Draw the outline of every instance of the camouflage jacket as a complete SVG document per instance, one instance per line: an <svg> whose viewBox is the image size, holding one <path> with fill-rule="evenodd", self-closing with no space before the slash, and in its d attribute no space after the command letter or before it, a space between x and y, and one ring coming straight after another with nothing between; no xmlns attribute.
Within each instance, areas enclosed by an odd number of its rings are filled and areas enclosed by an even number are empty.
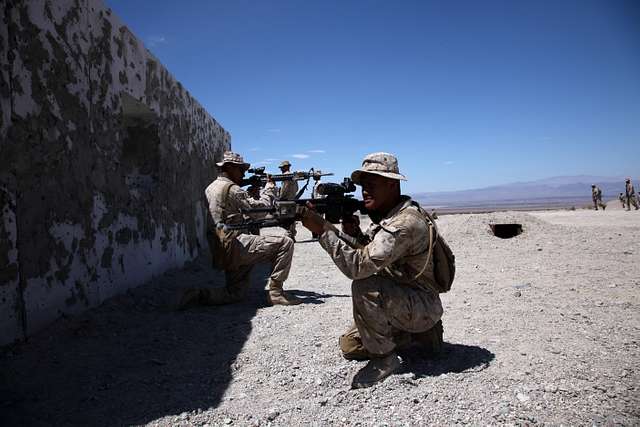
<svg viewBox="0 0 640 427"><path fill-rule="evenodd" d="M279 200L294 200L297 193L299 189L297 181L292 180L290 181L283 181L280 189ZM293 175L293 172L286 172L285 174L289 175Z"/></svg>
<svg viewBox="0 0 640 427"><path fill-rule="evenodd" d="M320 244L330 256L338 268L348 277L354 281L376 275L388 277L400 283L416 285L433 290L434 277L433 272L433 259L427 261L430 241L428 223L416 204L408 196L403 196L401 202L389 212L387 216L376 223L372 222L366 232L357 238L360 243L365 245L361 248L355 248L342 239L336 232L329 230L324 232L319 239Z"/></svg>
<svg viewBox="0 0 640 427"><path fill-rule="evenodd" d="M632 183L627 183L626 182L625 187L626 196L629 197L633 196L635 193Z"/></svg>
<svg viewBox="0 0 640 427"><path fill-rule="evenodd" d="M275 187L272 183L267 185L261 193L259 200L251 198L248 193L225 176L221 175L206 188L205 193L208 202L210 215L209 218L209 226L220 223L231 224L242 222L246 217L240 210L261 207L270 207L275 197ZM264 214L256 214L251 217L257 217L264 216ZM228 194L225 201L225 194L228 186Z"/></svg>
<svg viewBox="0 0 640 427"><path fill-rule="evenodd" d="M597 187L592 188L592 198L595 200L601 199L602 195L602 192L600 188L596 186Z"/></svg>

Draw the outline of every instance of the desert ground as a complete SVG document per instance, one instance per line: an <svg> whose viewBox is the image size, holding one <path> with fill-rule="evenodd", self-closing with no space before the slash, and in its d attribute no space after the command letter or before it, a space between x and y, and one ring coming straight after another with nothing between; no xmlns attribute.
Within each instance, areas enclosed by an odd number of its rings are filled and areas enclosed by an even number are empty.
<svg viewBox="0 0 640 427"><path fill-rule="evenodd" d="M173 307L178 289L189 286L221 286L223 275L210 269L205 257L179 270L172 271L80 315L65 317L22 344L3 349L0 358L0 424L5 425L288 425L536 425L640 425L640 213L611 208L604 211L511 212L441 216L437 223L456 256L457 274L453 289L443 296L446 349L440 357L428 360L406 353L402 371L370 389L350 390L351 378L365 363L342 359L336 339L351 323L350 283L300 225L291 276L284 286L306 301L294 307L267 307L264 296L266 265L256 267L251 293L245 302L224 307L200 307L178 312ZM524 233L511 239L500 239L490 234L489 223L522 223ZM279 233L277 228L262 232Z"/></svg>

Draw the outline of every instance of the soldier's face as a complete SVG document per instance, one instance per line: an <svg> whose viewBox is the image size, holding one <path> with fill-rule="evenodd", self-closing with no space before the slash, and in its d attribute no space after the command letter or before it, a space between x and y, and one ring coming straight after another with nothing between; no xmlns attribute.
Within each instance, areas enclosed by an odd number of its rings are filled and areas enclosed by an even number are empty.
<svg viewBox="0 0 640 427"><path fill-rule="evenodd" d="M372 211L383 211L395 202L397 181L374 174L363 174L360 179L360 183L362 187L362 195L364 204L367 210Z"/></svg>
<svg viewBox="0 0 640 427"><path fill-rule="evenodd" d="M243 166L234 164L225 164L225 171L230 179L235 183L239 185L244 177L245 173L245 169Z"/></svg>

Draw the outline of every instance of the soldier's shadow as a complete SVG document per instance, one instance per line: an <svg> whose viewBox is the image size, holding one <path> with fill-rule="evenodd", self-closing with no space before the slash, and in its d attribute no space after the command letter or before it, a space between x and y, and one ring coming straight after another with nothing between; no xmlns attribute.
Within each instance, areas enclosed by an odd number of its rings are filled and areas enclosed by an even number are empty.
<svg viewBox="0 0 640 427"><path fill-rule="evenodd" d="M287 292L297 297L301 300L303 304L323 304L325 299L338 297L339 298L350 298L352 295L341 294L337 294L319 293L311 291L300 290L296 289L288 289Z"/></svg>
<svg viewBox="0 0 640 427"><path fill-rule="evenodd" d="M445 341L443 350L441 354L432 358L425 358L409 352L403 355L405 362L403 372L410 372L419 377L437 376L449 373L476 372L482 371L488 367L495 357L494 353L485 348L477 346L461 344L447 343Z"/></svg>

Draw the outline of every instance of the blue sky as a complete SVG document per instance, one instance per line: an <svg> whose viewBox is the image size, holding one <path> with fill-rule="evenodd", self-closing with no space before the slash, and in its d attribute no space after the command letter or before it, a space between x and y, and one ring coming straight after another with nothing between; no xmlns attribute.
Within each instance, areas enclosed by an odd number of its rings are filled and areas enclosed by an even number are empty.
<svg viewBox="0 0 640 427"><path fill-rule="evenodd" d="M232 134L232 147L254 163L264 163L275 173L278 160L288 158L300 171L313 166L336 173L338 180L358 167L365 153L387 150L398 155L401 171L410 178L403 188L405 192L456 190L563 175L640 175L640 1L327 1L211 1L109 0L105 1L201 104Z"/></svg>

